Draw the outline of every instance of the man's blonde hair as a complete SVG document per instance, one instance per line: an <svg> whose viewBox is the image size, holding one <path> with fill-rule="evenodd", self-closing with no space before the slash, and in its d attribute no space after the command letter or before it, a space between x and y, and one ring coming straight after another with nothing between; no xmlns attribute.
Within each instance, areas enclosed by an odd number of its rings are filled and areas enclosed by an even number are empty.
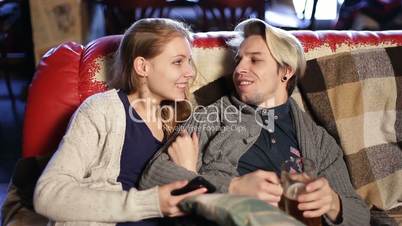
<svg viewBox="0 0 402 226"><path fill-rule="evenodd" d="M238 37L230 41L229 44L238 48L243 40L252 35L260 35L265 41L269 50L279 67L283 68L288 66L296 72L287 83L287 92L290 97L296 85L298 77L304 74L306 66L306 62L303 47L297 38L289 32L272 26L259 19L248 19L238 24L235 28L235 31L241 32L241 37Z"/></svg>

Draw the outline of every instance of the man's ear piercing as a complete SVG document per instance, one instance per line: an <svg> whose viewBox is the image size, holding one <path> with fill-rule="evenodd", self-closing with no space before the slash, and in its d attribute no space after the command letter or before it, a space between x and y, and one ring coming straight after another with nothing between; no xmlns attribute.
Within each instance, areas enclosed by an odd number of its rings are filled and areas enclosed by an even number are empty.
<svg viewBox="0 0 402 226"><path fill-rule="evenodd" d="M284 77L282 77L281 81L284 82L288 79L285 75Z"/></svg>

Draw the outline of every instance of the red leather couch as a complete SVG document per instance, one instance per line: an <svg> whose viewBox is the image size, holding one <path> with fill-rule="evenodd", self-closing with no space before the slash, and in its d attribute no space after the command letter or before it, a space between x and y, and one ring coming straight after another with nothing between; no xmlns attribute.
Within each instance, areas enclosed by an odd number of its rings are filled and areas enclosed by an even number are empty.
<svg viewBox="0 0 402 226"><path fill-rule="evenodd" d="M86 46L71 42L65 43L52 49L44 55L38 66L29 91L24 121L22 157L45 155L54 151L62 137L70 117L78 106L89 96L107 89L105 84L96 80L95 76L100 67L95 61L100 57L112 54L117 48L122 35L115 35L97 39ZM336 31L297 31L293 32L302 43L306 53L310 53L310 58L315 58L325 55L334 54L341 51L349 51L355 48L360 48L360 45L366 46L393 45L402 46L402 31L392 32ZM232 37L233 33L228 32L222 33L210 32L210 33L197 33L194 43L194 49L213 49L225 46L225 39ZM338 50L341 46L346 49Z"/></svg>
<svg viewBox="0 0 402 226"><path fill-rule="evenodd" d="M46 53L38 65L34 78L30 87L25 116L23 134L23 157L47 155L55 151L60 140L64 133L70 117L78 106L89 96L107 89L104 78L110 62L122 36L118 35L104 37L96 40L85 46L71 42L62 44ZM379 49L398 51L398 47L402 46L402 31L375 32L355 31L295 31L293 32L302 43L308 60L321 62L328 58L350 53L365 53L369 51L380 51ZM232 32L195 33L193 50L200 77L193 87L193 91L213 82L225 74L229 74L233 67L228 57L229 51L225 44L225 40L233 36ZM399 98L402 92L400 75L394 67L397 84L396 94ZM369 197L365 184L359 193L370 203L376 203L374 199ZM303 98L308 97L301 88L294 97L304 103ZM395 217L400 208L395 213L394 208L384 205L388 211L385 215ZM401 127L396 127L396 143L401 144ZM402 168L399 161L392 172L400 176ZM349 144L343 141L343 136L339 134L341 146ZM349 169L354 170L352 160L348 164ZM310 113L314 108L308 110L309 104L305 104L306 110ZM398 207L398 201L395 202L392 207ZM399 110L400 103L394 103ZM326 120L320 121L325 127ZM306 81L314 82L314 78ZM352 171L352 175L360 175ZM402 151L400 145L398 151ZM400 217L397 222L401 223ZM374 65L366 65L370 67ZM342 87L346 87L345 83Z"/></svg>

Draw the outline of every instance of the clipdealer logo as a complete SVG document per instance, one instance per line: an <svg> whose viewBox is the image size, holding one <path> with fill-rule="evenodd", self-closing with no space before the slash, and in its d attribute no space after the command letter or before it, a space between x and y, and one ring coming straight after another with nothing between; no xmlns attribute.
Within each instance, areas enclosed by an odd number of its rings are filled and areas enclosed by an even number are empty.
<svg viewBox="0 0 402 226"><path fill-rule="evenodd" d="M271 133L273 133L275 128L275 110L273 109L269 109L258 107L257 107L255 111L255 119L256 123L264 129ZM262 116L264 117L260 117L260 115Z"/></svg>
<svg viewBox="0 0 402 226"><path fill-rule="evenodd" d="M239 126L242 121L242 108L247 107L242 105L239 109L232 105L224 106L222 102L220 106L214 105L206 106L198 105L194 106L190 101L186 100L182 101L181 103L185 102L190 108L193 115L184 120L180 120L177 118L178 104L176 101L173 105L168 105L160 106L156 101L149 98L145 98L143 99L137 99L129 103L131 106L128 112L130 118L133 122L140 123L147 123L145 122L153 123L159 120L164 123L174 120L179 123L183 123L189 120L189 118L193 116L194 121L201 125L201 127L197 129L228 131L226 130L246 131L248 129L243 126ZM274 132L275 124L275 111L272 109L266 109L257 107L254 111L255 122L264 129L268 130L270 133ZM146 108L146 114L138 117L138 112L135 111L134 107L139 105L140 104ZM208 126L212 124L219 125L224 121L231 125L221 126ZM168 112L168 117L162 118L162 111Z"/></svg>

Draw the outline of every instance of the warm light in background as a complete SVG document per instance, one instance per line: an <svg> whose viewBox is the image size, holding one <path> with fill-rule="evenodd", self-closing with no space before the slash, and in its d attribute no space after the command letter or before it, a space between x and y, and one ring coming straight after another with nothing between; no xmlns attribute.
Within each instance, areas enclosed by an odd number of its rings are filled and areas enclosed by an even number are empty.
<svg viewBox="0 0 402 226"><path fill-rule="evenodd" d="M338 4L340 5L345 1L343 0L319 0L317 6L315 18L319 20L333 20L337 18ZM293 0L294 5L296 11L299 18L303 18L303 10L306 6L306 13L305 17L306 19L310 19L314 0Z"/></svg>

